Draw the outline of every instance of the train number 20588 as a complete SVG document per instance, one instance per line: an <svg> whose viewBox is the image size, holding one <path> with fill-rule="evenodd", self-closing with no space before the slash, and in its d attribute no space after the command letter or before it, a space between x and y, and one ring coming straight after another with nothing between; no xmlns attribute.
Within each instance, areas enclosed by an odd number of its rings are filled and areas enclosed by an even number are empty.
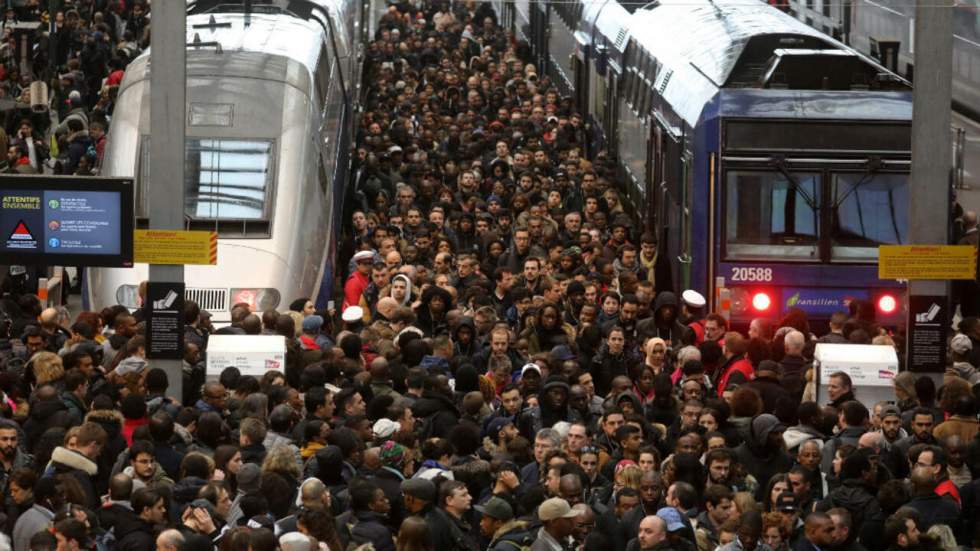
<svg viewBox="0 0 980 551"><path fill-rule="evenodd" d="M738 282L771 282L773 278L773 272L772 268L753 267L733 267L731 280Z"/></svg>

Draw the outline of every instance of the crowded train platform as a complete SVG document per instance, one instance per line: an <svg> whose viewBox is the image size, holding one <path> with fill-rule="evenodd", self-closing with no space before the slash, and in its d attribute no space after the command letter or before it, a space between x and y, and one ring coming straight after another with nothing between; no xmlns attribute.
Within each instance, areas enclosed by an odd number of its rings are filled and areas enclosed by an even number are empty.
<svg viewBox="0 0 980 551"><path fill-rule="evenodd" d="M333 307L317 308L317 297L289 297L277 310L236 303L225 325L192 300L185 301L181 396L171 395L169 373L147 357L147 305L84 310L42 302L17 270L5 275L0 302L0 551L276 551L950 551L980 547L980 318L961 315L945 349L946 373L926 374L907 371L902 331L875 320L875 309L860 299L818 321L794 307L778 319L760 317L742 325L709 308L705 295L675 286L670 259L623 193L614 161L604 150L591 152L585 119L532 58L527 44L501 25L490 2L405 1L385 7L365 48L361 108L357 115ZM129 63L149 45L149 0L66 0L26 66L15 55L14 25L53 17L40 2L8 1L3 23L8 41L0 50L0 96L13 100L3 114L4 173L98 174L119 84ZM256 377L233 367L207 373L208 342L215 335L280 336L285 342L285 366ZM884 389L863 386L842 370L821 379L814 362L819 346L889 349L899 368ZM32 79L52 82L52 113L30 109ZM977 246L977 214L966 210L958 219L962 242ZM967 288L959 311L970 314L977 296Z"/></svg>

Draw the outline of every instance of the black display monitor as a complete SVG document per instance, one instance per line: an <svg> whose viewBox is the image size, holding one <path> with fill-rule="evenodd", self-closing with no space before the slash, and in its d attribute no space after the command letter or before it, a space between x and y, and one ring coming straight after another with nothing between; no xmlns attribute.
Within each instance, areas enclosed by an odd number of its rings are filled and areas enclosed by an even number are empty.
<svg viewBox="0 0 980 551"><path fill-rule="evenodd" d="M6 264L115 267L133 267L133 219L133 179L92 177L0 175L0 256Z"/></svg>

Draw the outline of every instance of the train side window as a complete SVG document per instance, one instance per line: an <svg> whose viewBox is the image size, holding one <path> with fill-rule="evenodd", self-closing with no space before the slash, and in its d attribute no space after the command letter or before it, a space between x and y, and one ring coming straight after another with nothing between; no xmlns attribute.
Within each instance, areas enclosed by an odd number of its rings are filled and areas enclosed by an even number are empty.
<svg viewBox="0 0 980 551"><path fill-rule="evenodd" d="M773 258L804 260L815 260L819 258L819 207L821 178L819 173L791 173L792 179L776 171L728 171L725 192L726 212L725 247L727 256L732 259Z"/></svg>
<svg viewBox="0 0 980 551"><path fill-rule="evenodd" d="M831 228L831 259L848 261L877 259L878 245L908 243L908 209L909 195L908 174L881 173L869 175L860 173L834 173L832 179L832 192L833 202Z"/></svg>

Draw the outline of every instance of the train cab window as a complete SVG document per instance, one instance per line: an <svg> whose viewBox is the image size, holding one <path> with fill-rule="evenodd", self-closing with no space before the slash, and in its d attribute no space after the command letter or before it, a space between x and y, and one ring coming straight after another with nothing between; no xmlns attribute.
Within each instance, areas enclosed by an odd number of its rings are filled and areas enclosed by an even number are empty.
<svg viewBox="0 0 980 551"><path fill-rule="evenodd" d="M819 260L819 207L820 175L816 173L792 173L790 178L778 172L750 171L732 171L727 173L726 198L726 255L732 259L772 258L792 260Z"/></svg>
<svg viewBox="0 0 980 551"><path fill-rule="evenodd" d="M851 173L835 173L832 177L832 191L831 256L834 261L862 261L878 259L878 245L908 243L908 209L909 197L908 174L877 173L873 174Z"/></svg>
<svg viewBox="0 0 980 551"><path fill-rule="evenodd" d="M193 220L216 220L267 221L271 216L272 159L273 145L272 140L251 140L208 138L188 138L186 156L187 168L185 175L185 212Z"/></svg>

